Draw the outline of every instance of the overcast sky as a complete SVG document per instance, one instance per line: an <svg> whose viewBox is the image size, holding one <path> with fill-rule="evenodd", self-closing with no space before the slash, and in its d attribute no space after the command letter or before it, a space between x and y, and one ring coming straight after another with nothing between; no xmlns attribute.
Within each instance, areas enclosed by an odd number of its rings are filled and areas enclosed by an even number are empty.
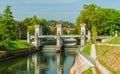
<svg viewBox="0 0 120 74"><path fill-rule="evenodd" d="M31 16L35 15L39 18L44 18L48 20L62 20L69 21L74 23L76 20L76 19L80 13L80 10L82 10L82 6L85 4L89 4L93 3L98 5L99 6L107 8L114 8L118 10L120 10L120 0L0 0L0 12L2 12L5 8L7 5L11 5L11 9L16 20L22 20L27 17L33 17Z"/></svg>

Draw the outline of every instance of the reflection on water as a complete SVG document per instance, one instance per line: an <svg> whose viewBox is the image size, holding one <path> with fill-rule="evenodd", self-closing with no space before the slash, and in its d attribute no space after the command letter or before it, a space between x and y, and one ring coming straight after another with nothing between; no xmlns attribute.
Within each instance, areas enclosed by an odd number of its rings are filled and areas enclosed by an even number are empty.
<svg viewBox="0 0 120 74"><path fill-rule="evenodd" d="M62 53L50 52L38 52L33 54L32 54L28 56L20 57L15 59L9 60L11 61L1 62L0 65L0 74L68 74L69 72L70 66L72 65L74 58L75 52L66 52Z"/></svg>

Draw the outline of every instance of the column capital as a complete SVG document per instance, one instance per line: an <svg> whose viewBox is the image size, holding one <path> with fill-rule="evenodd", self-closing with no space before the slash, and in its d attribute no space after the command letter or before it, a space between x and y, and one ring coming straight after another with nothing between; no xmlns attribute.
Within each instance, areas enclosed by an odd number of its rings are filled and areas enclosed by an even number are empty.
<svg viewBox="0 0 120 74"><path fill-rule="evenodd" d="M43 26L41 25L37 24L33 26L36 28L39 28Z"/></svg>
<svg viewBox="0 0 120 74"><path fill-rule="evenodd" d="M57 24L56 27L62 27L62 24Z"/></svg>
<svg viewBox="0 0 120 74"><path fill-rule="evenodd" d="M80 23L81 28L82 27L85 27L86 25L86 23Z"/></svg>

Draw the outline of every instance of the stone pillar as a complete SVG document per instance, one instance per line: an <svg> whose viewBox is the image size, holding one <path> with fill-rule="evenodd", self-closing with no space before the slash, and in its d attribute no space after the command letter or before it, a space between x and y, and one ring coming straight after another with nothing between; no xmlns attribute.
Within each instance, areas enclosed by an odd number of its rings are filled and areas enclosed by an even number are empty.
<svg viewBox="0 0 120 74"><path fill-rule="evenodd" d="M39 72L40 68L38 64L38 55L36 54L35 53L32 57L32 62L34 65L34 74L40 74L40 70Z"/></svg>
<svg viewBox="0 0 120 74"><path fill-rule="evenodd" d="M56 53L56 60L57 64L56 62L57 66L57 74L63 74L63 70L61 64L61 57L60 53Z"/></svg>
<svg viewBox="0 0 120 74"><path fill-rule="evenodd" d="M58 24L56 25L57 29L57 35L62 35L63 34L62 25L63 24Z"/></svg>
<svg viewBox="0 0 120 74"><path fill-rule="evenodd" d="M30 34L31 33L27 32L27 42L30 43Z"/></svg>
<svg viewBox="0 0 120 74"><path fill-rule="evenodd" d="M35 25L35 46L37 47L41 46L41 42L40 44L41 38L40 40L39 36L42 35L42 26L40 25Z"/></svg>
<svg viewBox="0 0 120 74"><path fill-rule="evenodd" d="M89 30L88 32L88 38L87 43L91 38L91 34Z"/></svg>
<svg viewBox="0 0 120 74"><path fill-rule="evenodd" d="M37 33L34 37L35 43L34 45L37 47L39 47L39 42L38 35Z"/></svg>
<svg viewBox="0 0 120 74"><path fill-rule="evenodd" d="M38 36L42 35L42 26L40 25L35 25L35 34L38 33Z"/></svg>
<svg viewBox="0 0 120 74"><path fill-rule="evenodd" d="M80 41L82 48L85 44L86 34L86 27L85 29L86 24L85 23L81 23L80 25L81 27L81 43Z"/></svg>
<svg viewBox="0 0 120 74"><path fill-rule="evenodd" d="M28 57L27 62L27 71L30 71L30 59Z"/></svg>
<svg viewBox="0 0 120 74"><path fill-rule="evenodd" d="M57 26L56 24L57 30L57 42L56 51L60 51L60 50L62 46L62 40L61 35L63 34L62 29L62 24L58 24Z"/></svg>

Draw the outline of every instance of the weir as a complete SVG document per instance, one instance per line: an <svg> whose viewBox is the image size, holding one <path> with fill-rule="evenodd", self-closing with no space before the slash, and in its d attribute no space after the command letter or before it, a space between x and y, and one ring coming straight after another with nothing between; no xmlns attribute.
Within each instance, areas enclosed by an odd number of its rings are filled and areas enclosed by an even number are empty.
<svg viewBox="0 0 120 74"><path fill-rule="evenodd" d="M81 29L80 33L81 31L81 33L77 35L63 35L63 29L62 24L58 24L56 25L57 29L57 34L55 35L42 35L42 26L40 25L35 25L35 35L33 36L32 37L28 31L27 36L27 42L30 43L31 43L31 40L34 39L34 44L36 47L40 47L41 45L41 38L55 38L57 43L56 46L56 51L61 51L61 50L63 46L63 39L66 38L72 38L70 37L75 38L76 37L80 38L81 42L80 40L80 45L83 47L85 45L86 41L89 41L91 37L90 36L90 31L89 31L87 36L86 34L86 24L85 23L81 23L80 25Z"/></svg>

